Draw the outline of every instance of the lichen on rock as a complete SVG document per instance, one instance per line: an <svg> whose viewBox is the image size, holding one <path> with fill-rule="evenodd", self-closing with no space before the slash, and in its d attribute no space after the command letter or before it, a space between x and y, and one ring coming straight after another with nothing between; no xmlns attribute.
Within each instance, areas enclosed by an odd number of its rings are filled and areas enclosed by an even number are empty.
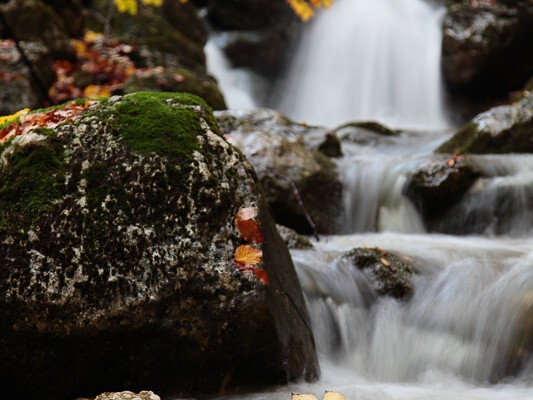
<svg viewBox="0 0 533 400"><path fill-rule="evenodd" d="M162 394L190 394L199 391L211 392L238 385L282 382L288 379L317 378L318 368L305 305L288 250L280 239L263 199L253 169L241 153L224 140L209 108L198 97L177 93L141 93L112 98L92 106L74 120L56 127L52 136L32 133L16 137L3 145L0 167L0 346L0 382L6 393L15 393L21 398L62 399L95 395L111 388L139 390L149 387ZM268 288L253 275L237 270L233 264L235 251L243 242L235 226L235 215L241 207L257 207L264 238L263 263L271 284Z"/></svg>

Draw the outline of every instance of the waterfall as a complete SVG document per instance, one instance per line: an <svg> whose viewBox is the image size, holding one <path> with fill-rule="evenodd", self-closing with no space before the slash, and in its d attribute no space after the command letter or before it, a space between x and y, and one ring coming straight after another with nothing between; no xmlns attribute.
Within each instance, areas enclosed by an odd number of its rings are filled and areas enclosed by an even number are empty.
<svg viewBox="0 0 533 400"><path fill-rule="evenodd" d="M217 42L224 42L224 36L223 34L218 37L211 37L205 46L204 50L206 54L206 61L208 72L216 77L220 88L224 95L228 108L233 109L251 109L257 107L253 94L255 85L251 73L240 69L231 67L221 48L223 45Z"/></svg>
<svg viewBox="0 0 533 400"><path fill-rule="evenodd" d="M449 126L444 110L440 66L441 19L445 9L425 0L337 0L330 10L319 13L316 19L311 21L298 48L285 83L279 90L279 103L275 106L296 120L327 126L333 126L350 120L376 120L395 127L423 129L441 129Z"/></svg>
<svg viewBox="0 0 533 400"><path fill-rule="evenodd" d="M307 27L279 95L277 107L296 120L331 126L352 120L377 120L391 126L426 130L387 136L366 132L363 140L340 128L335 131L342 141L343 157L336 161L344 186L343 213L340 219L340 234L325 237L310 250L295 250L291 252L307 302L322 371L322 378L316 383L293 383L256 393L232 394L223 398L235 400L287 400L290 392L313 393L320 399L325 390L339 391L351 400L533 400L533 240L533 158L529 155L470 155L482 175L464 195L429 232L423 217L405 195L406 184L419 165L430 160L443 160L446 156L434 154L434 150L450 136L442 130L449 125L444 111L440 74L440 24L443 8L428 0L337 0L329 11L320 13ZM376 295L365 274L340 256L350 249L366 246L379 248L407 257L416 270L411 297L402 301Z"/></svg>
<svg viewBox="0 0 533 400"><path fill-rule="evenodd" d="M405 195L406 184L417 167L427 161L443 159L444 156L433 155L433 150L447 137L440 134L419 133L413 132L404 134L387 142L371 146L343 142L344 157L337 162L344 186L343 213L341 217L340 229L344 233L367 232L383 232L422 233L426 231L422 217L419 212ZM432 231L463 235L468 234L501 235L518 237L531 236L533 232L533 158L528 155L514 155L469 155L468 157L480 168L482 176L448 212L436 223L432 224Z"/></svg>

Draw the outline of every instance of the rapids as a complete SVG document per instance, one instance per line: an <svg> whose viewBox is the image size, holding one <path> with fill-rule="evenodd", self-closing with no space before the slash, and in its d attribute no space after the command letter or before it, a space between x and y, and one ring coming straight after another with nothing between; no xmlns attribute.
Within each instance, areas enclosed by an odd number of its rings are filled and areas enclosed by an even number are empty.
<svg viewBox="0 0 533 400"><path fill-rule="evenodd" d="M376 119L394 127L426 129L426 132L407 132L368 144L343 141L344 157L336 162L344 183L344 212L339 223L341 235L322 237L312 250L293 250L292 255L308 304L322 371L322 378L316 383L298 383L220 397L229 400L289 400L290 392L313 393L320 399L325 390L339 391L352 400L533 400L533 175L533 157L526 155L490 155L473 157L482 170L482 176L437 228L440 233L428 233L422 217L404 194L405 185L418 164L441 157L433 154L433 150L451 135L443 129L449 126L443 102L439 70L440 21L444 10L429 0L338 0L330 11L321 13L310 25L296 53L277 107L295 119L332 126L349 120ZM362 273L341 261L340 254L360 246L376 246L408 258L417 271L412 297L405 301L376 297ZM230 91L242 90L243 85L229 87ZM246 108L248 103L242 102L236 108Z"/></svg>

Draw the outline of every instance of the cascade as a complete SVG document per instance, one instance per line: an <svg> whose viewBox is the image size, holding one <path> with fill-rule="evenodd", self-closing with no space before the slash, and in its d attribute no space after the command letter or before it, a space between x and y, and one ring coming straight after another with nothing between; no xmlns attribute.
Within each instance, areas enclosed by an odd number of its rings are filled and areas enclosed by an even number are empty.
<svg viewBox="0 0 533 400"><path fill-rule="evenodd" d="M533 400L533 241L533 159L526 155L489 155L471 156L481 170L481 177L435 228L443 234L428 232L421 215L404 194L406 183L417 166L426 161L443 158L432 153L450 134L439 130L448 126L443 104L439 70L440 19L443 9L428 0L338 0L330 11L322 13L309 25L279 97L277 107L294 119L331 126L350 120L375 119L395 127L423 129L427 132L408 132L362 144L342 137L344 157L336 161L344 184L344 210L339 234L325 237L311 250L292 250L292 256L307 300L322 371L322 378L316 383L295 383L282 387L267 388L258 393L232 394L223 398L237 400L288 399L290 392L313 393L320 399L325 389L339 391L352 400ZM365 275L340 257L344 251L366 246L376 247L409 257L417 272L412 296L404 301L376 296Z"/></svg>
<svg viewBox="0 0 533 400"><path fill-rule="evenodd" d="M287 77L278 94L279 98L275 107L295 119L319 125L332 126L351 120L377 120L394 127L417 129L442 129L449 126L444 109L440 67L441 19L445 9L429 1L419 0L340 0L327 12L320 13L316 19L311 21L298 48Z"/></svg>

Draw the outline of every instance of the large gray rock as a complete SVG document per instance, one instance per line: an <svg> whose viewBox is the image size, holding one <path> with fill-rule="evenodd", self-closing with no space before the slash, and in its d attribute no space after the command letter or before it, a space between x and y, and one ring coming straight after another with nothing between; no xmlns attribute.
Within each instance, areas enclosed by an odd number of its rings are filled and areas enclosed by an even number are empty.
<svg viewBox="0 0 533 400"><path fill-rule="evenodd" d="M264 109L241 113L225 111L216 115L222 129L232 143L242 150L254 166L265 191L266 198L271 207L277 223L291 228L300 233L313 234L313 223L319 233L331 233L335 231L338 217L340 213L342 185L335 165L328 157L310 148L306 143L307 137L317 133L325 137L326 130L295 123L276 111ZM298 195L303 203L303 207L299 204ZM305 213L310 216L311 224Z"/></svg>
<svg viewBox="0 0 533 400"><path fill-rule="evenodd" d="M105 391L138 390L148 387L162 395L214 392L241 385L278 383L301 378L311 380L318 376L318 366L306 308L289 252L279 236L259 188L254 171L242 154L224 140L210 111L199 98L184 94L141 93L102 101L71 122L49 129L39 129L0 145L0 369L2 394L20 399L68 399L91 396ZM257 222L263 236L262 261L255 266L267 273L270 286L234 264L237 247L246 243L236 228L235 214L244 207L258 208Z"/></svg>
<svg viewBox="0 0 533 400"><path fill-rule="evenodd" d="M407 197L409 197L422 214L426 220L441 216L445 212L458 202L481 174L479 170L471 160L461 156L456 156L446 160L433 160L419 165L406 185L405 190Z"/></svg>
<svg viewBox="0 0 533 400"><path fill-rule="evenodd" d="M50 55L55 59L74 59L74 50L71 46L64 22L54 11L52 7L40 0L11 0L5 4L0 4L0 10L13 33L19 41L39 41L46 47ZM11 33L3 24L0 24L0 38L9 38Z"/></svg>
<svg viewBox="0 0 533 400"><path fill-rule="evenodd" d="M533 53L531 43L533 35L533 3L528 0L498 0L491 3L481 2L474 9L468 1L450 7L443 23L442 66L444 77L450 87L460 92L473 94L479 97L488 94L505 94L507 91L521 87L533 72Z"/></svg>
<svg viewBox="0 0 533 400"><path fill-rule="evenodd" d="M533 93L511 105L495 107L478 115L470 122L464 126L449 140L439 147L436 151L442 153L474 153L478 154L499 153L533 153Z"/></svg>

